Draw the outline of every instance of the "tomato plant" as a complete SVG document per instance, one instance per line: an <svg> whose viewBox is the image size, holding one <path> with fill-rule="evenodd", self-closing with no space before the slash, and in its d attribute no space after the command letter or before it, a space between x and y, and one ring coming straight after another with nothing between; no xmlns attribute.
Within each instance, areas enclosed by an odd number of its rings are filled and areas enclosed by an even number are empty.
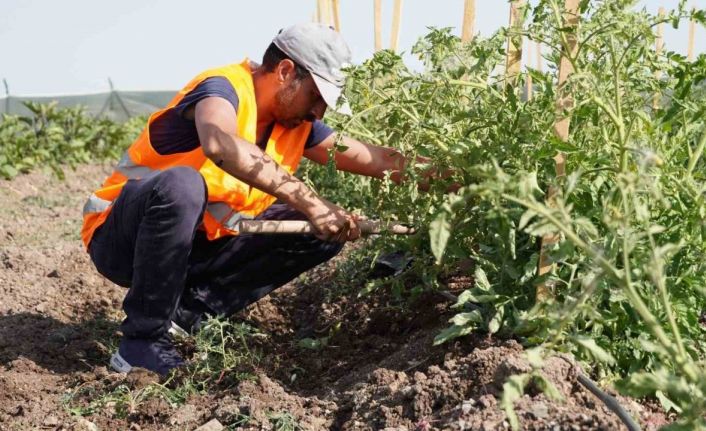
<svg viewBox="0 0 706 431"><path fill-rule="evenodd" d="M676 25L689 18L704 23L704 11L687 12L684 0L662 19L634 9L632 0L582 1L577 32L578 52L571 60L575 72L563 87L557 88L557 71L567 34L559 1L543 0L525 14L532 18L523 35L544 45L549 72L528 69L515 87L507 86L502 70L507 29L465 45L447 29L434 29L412 49L426 63L424 72L410 71L396 54L386 50L350 72L348 95L356 114L351 119L337 118L339 127L362 140L393 146L410 156L425 155L438 169L453 168L455 177L435 183L429 193L420 193L411 181L398 188L387 182L361 181L328 169L307 168L307 175L322 193L372 216L396 219L423 227L426 236L383 241L415 254L423 288L436 288L439 274L457 271L461 261L473 260L475 285L460 295L452 325L437 337L437 343L478 330L521 338L526 345L570 352L592 365L596 376L615 381L628 395L655 395L665 408L679 412L682 425L705 426L703 414L706 409L706 331L702 317L706 306L706 254L704 149L706 139L706 55L692 62L676 52L654 53L654 29L661 21ZM549 232L562 239L549 253L555 270L538 278L539 239ZM569 141L557 140L552 129L558 115L571 116ZM553 158L559 151L568 155L567 176L556 178ZM567 112L555 112L558 94L569 94L574 102ZM534 80L534 98L527 100L519 89L528 75ZM548 299L536 301L536 286L541 283L551 287ZM445 193L450 180L466 185L456 194ZM549 206L545 191L552 187L559 191L555 202Z"/></svg>

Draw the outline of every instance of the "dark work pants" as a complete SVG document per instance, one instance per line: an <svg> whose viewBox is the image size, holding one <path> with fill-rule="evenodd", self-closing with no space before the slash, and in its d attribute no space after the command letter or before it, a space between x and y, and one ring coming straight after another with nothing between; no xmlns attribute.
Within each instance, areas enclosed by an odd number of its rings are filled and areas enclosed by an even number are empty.
<svg viewBox="0 0 706 431"><path fill-rule="evenodd" d="M322 241L311 235L287 235L243 234L210 241L197 228L201 223L207 200L206 184L198 172L188 167L177 167L166 170L146 179L128 180L105 222L95 233L89 245L89 253L98 271L113 282L129 289L123 304L127 317L120 328L126 337L155 338L168 330L173 314L179 304L198 311L228 316L258 300L303 272L335 256L342 248L341 244ZM270 220L305 219L304 215L284 204L275 204L257 218Z"/></svg>

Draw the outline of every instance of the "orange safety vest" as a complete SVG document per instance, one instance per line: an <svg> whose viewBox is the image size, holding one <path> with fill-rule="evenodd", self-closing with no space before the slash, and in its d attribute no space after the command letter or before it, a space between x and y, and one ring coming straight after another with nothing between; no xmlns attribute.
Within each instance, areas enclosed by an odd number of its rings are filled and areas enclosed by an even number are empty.
<svg viewBox="0 0 706 431"><path fill-rule="evenodd" d="M237 221L255 217L273 204L276 198L237 179L221 169L205 156L201 147L188 152L164 155L157 154L150 141L149 131L151 123L169 109L175 106L192 90L207 78L218 76L226 78L232 85L239 99L237 114L237 135L254 145L256 141L257 117L257 108L251 69L247 58L244 62L208 70L198 75L181 90L165 108L151 115L145 128L135 142L128 148L112 174L105 181L102 187L90 196L83 209L84 222L81 234L84 243L87 248L96 229L103 224L111 210L113 201L117 198L127 180L144 178L174 166L191 166L203 176L208 189L208 202L201 227L211 241L226 235L237 235ZM294 173L299 164L313 123L304 122L294 129L287 129L277 123L273 129L264 152L289 173Z"/></svg>

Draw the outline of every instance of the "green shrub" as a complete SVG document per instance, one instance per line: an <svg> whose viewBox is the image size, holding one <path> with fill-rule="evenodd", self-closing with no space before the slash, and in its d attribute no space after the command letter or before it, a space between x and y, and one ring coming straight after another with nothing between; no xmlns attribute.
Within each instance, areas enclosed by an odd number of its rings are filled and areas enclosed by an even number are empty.
<svg viewBox="0 0 706 431"><path fill-rule="evenodd" d="M25 106L35 114L31 117L4 114L0 123L0 176L10 180L18 174L27 172L37 167L51 168L60 178L64 175L62 166L74 167L80 163L117 159L122 152L139 134L145 123L145 119L139 116L121 124L108 119L89 117L82 107L68 108L57 108L56 104L39 104L28 101Z"/></svg>

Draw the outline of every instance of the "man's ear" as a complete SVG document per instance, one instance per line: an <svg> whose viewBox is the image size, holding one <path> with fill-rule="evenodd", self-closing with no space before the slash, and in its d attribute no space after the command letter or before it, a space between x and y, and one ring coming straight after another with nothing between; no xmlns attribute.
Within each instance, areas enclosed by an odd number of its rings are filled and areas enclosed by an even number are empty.
<svg viewBox="0 0 706 431"><path fill-rule="evenodd" d="M277 78L280 83L285 83L289 82L294 78L296 73L295 66L294 62L289 59L285 59L280 61L276 69L277 74Z"/></svg>

